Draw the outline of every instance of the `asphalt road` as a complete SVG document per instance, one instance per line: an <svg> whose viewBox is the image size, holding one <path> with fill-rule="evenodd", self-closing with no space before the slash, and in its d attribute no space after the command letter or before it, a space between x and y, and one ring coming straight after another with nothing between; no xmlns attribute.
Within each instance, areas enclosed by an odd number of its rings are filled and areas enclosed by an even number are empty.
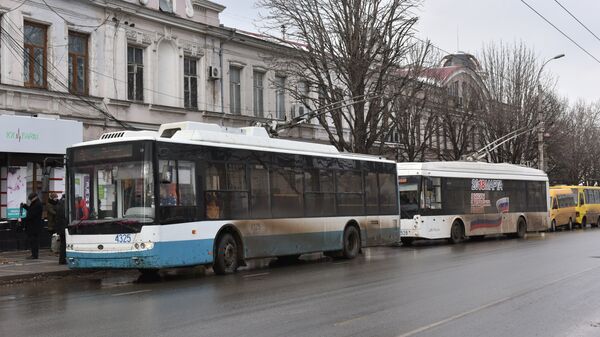
<svg viewBox="0 0 600 337"><path fill-rule="evenodd" d="M284 266L254 266L235 275L220 277L208 272L169 274L158 282L140 282L135 280L136 273L113 274L97 279L61 280L0 287L0 336L308 336L548 336L600 336L600 229L588 229L534 236L524 240L493 239L456 245L434 243L411 248L395 247L367 249L361 257L351 261L336 261L320 258Z"/></svg>

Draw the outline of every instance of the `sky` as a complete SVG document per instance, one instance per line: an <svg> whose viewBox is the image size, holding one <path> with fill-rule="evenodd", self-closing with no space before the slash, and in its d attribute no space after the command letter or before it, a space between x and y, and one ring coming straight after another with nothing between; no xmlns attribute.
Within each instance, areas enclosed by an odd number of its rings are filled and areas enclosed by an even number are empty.
<svg viewBox="0 0 600 337"><path fill-rule="evenodd" d="M540 60L547 60L558 54L566 54L563 58L549 62L543 72L555 76L557 82L556 87L557 93L573 102L578 99L583 99L589 102L600 100L600 86L597 81L600 74L600 62L595 60L580 49L531 10L520 0L424 0L422 6L418 11L417 37L428 39L436 46L448 52L462 51L478 55L485 44L501 42L511 43L522 41L536 52ZM600 39L591 34L559 6L558 2L566 8L596 35L600 37L600 20L597 20L600 9L600 0L523 0L534 8L596 58L600 61ZM227 7L221 15L221 23L230 27L256 32L260 26L260 9L256 7L253 0L213 0Z"/></svg>

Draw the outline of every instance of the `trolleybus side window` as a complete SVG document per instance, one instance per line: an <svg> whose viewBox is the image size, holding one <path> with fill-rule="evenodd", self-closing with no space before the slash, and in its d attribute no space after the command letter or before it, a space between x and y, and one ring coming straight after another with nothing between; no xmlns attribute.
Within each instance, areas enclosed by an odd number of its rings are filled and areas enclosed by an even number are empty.
<svg viewBox="0 0 600 337"><path fill-rule="evenodd" d="M363 190L362 171L357 171L350 170L346 171L336 171L336 181L337 193L336 197L337 203L337 209L338 215L360 215L364 213L363 206Z"/></svg>
<svg viewBox="0 0 600 337"><path fill-rule="evenodd" d="M168 223L175 221L191 221L195 220L197 216L196 203L196 176L195 163L189 161L173 160L160 160L158 169L159 175L159 191L161 222Z"/></svg>
<svg viewBox="0 0 600 337"><path fill-rule="evenodd" d="M378 174L374 172L365 172L365 195L366 211L368 215L374 215L379 214L379 197L378 178ZM393 182L395 183L395 178Z"/></svg>
<svg viewBox="0 0 600 337"><path fill-rule="evenodd" d="M395 196L397 187L396 180L396 174L392 173L378 173L379 181L379 200L380 208L378 214L384 215L393 214L398 214L398 208L397 199Z"/></svg>
<svg viewBox="0 0 600 337"><path fill-rule="evenodd" d="M304 212L303 201L303 172L290 167L274 167L271 173L271 191L272 211L273 217L295 217L302 216Z"/></svg>
<svg viewBox="0 0 600 337"><path fill-rule="evenodd" d="M433 209L438 210L442 209L441 188L441 178L437 177L425 177L423 180L424 187L423 185L424 194L423 207L425 209Z"/></svg>
<svg viewBox="0 0 600 337"><path fill-rule="evenodd" d="M305 178L305 192L304 196L305 206L305 212L306 216L330 216L335 214L335 197L333 179L333 172L330 170L318 169L306 169L304 173Z"/></svg>
<svg viewBox="0 0 600 337"><path fill-rule="evenodd" d="M250 205L251 207L251 214L253 218L271 218L270 205L270 186L268 169L264 165L258 164L254 164L250 166L250 175L251 197Z"/></svg>
<svg viewBox="0 0 600 337"><path fill-rule="evenodd" d="M205 186L205 215L207 219L229 219L244 218L248 216L248 193L245 164L226 163L208 163L205 176L206 181Z"/></svg>

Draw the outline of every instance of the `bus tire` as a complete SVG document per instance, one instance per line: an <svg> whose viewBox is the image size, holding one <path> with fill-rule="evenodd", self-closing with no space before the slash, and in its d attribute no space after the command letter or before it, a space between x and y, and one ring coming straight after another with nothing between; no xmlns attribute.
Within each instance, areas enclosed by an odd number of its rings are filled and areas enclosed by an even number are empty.
<svg viewBox="0 0 600 337"><path fill-rule="evenodd" d="M567 226L567 229L570 231L574 230L573 229L573 223L571 217Z"/></svg>
<svg viewBox="0 0 600 337"><path fill-rule="evenodd" d="M463 241L465 236L465 231L464 226L461 221L455 220L452 225L450 234L450 238L448 239L449 243L453 244L457 244Z"/></svg>
<svg viewBox="0 0 600 337"><path fill-rule="evenodd" d="M350 225L344 230L343 239L342 257L345 259L352 259L356 257L359 253L361 248L361 241L360 234L356 226Z"/></svg>
<svg viewBox="0 0 600 337"><path fill-rule="evenodd" d="M524 238L526 234L527 230L527 225L525 220L521 217L520 217L517 224L517 232L515 233L515 237L518 238Z"/></svg>
<svg viewBox="0 0 600 337"><path fill-rule="evenodd" d="M555 232L556 230L556 221L554 218L551 222L550 232Z"/></svg>
<svg viewBox="0 0 600 337"><path fill-rule="evenodd" d="M600 218L599 216L595 224L592 224L591 227L594 228L594 227L597 228L600 224Z"/></svg>
<svg viewBox="0 0 600 337"><path fill-rule="evenodd" d="M582 229L585 229L587 225L587 218L585 217L584 216L580 225L581 230Z"/></svg>
<svg viewBox="0 0 600 337"><path fill-rule="evenodd" d="M403 245L407 246L411 246L413 243L415 239L416 238L410 237L401 237L400 240L402 244Z"/></svg>
<svg viewBox="0 0 600 337"><path fill-rule="evenodd" d="M239 265L238 244L234 237L229 233L225 233L219 237L216 248L214 256L213 271L218 275L223 275L235 273Z"/></svg>

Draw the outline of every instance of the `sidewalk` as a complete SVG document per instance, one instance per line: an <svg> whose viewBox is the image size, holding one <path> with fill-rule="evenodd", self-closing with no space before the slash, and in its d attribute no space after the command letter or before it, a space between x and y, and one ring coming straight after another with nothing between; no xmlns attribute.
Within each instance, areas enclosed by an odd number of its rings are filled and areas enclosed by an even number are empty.
<svg viewBox="0 0 600 337"><path fill-rule="evenodd" d="M27 260L26 257L31 256L30 251L12 251L0 252L0 284L34 280L47 276L67 275L73 272L69 269L67 265L58 265L58 256L53 253L48 249L41 249L39 253L39 259L33 260Z"/></svg>

